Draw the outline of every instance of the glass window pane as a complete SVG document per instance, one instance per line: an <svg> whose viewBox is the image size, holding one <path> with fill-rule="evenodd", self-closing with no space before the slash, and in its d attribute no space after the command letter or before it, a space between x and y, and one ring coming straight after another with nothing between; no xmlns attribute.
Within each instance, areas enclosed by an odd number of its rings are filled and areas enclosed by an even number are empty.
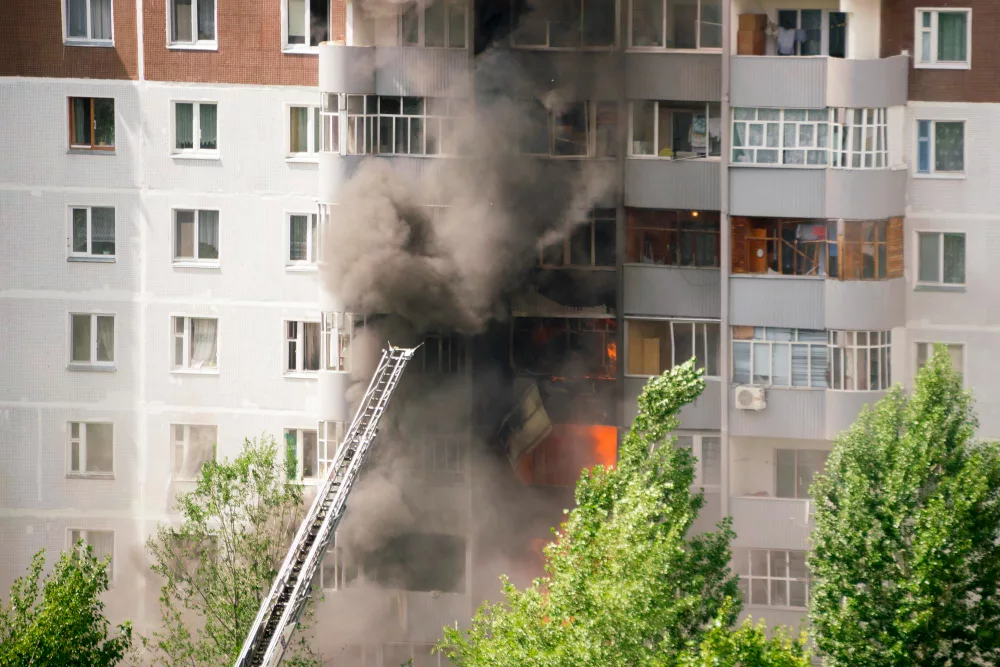
<svg viewBox="0 0 1000 667"><path fill-rule="evenodd" d="M198 259L218 259L219 255L219 211L212 211L203 210L198 212Z"/></svg>
<svg viewBox="0 0 1000 667"><path fill-rule="evenodd" d="M775 495L779 498L795 498L795 466L796 452L793 450L786 450L780 449L775 451L776 490Z"/></svg>
<svg viewBox="0 0 1000 667"><path fill-rule="evenodd" d="M176 211L175 250L175 258L195 258L195 211Z"/></svg>
<svg viewBox="0 0 1000 667"><path fill-rule="evenodd" d="M198 40L215 40L215 0L197 0Z"/></svg>
<svg viewBox="0 0 1000 667"><path fill-rule="evenodd" d="M938 47L937 58L939 62L964 62L967 57L967 46L966 42L967 32L967 14L963 12L956 12L938 11Z"/></svg>
<svg viewBox="0 0 1000 667"><path fill-rule="evenodd" d="M308 152L308 108L304 107L290 107L290 143L289 150L293 153L303 153Z"/></svg>
<svg viewBox="0 0 1000 667"><path fill-rule="evenodd" d="M616 21L615 17L616 5L615 0L583 0L583 47L592 47L611 46L615 44L615 33Z"/></svg>
<svg viewBox="0 0 1000 667"><path fill-rule="evenodd" d="M768 579L752 579L750 589L750 605L765 606L769 604L768 587Z"/></svg>
<svg viewBox="0 0 1000 667"><path fill-rule="evenodd" d="M443 47L447 44L445 39L447 6L443 0L431 3L426 8L424 14L424 47Z"/></svg>
<svg viewBox="0 0 1000 667"><path fill-rule="evenodd" d="M79 209L72 209L72 251L75 253L84 253L88 252L87 226L87 209L77 208Z"/></svg>
<svg viewBox="0 0 1000 667"><path fill-rule="evenodd" d="M749 384L751 375L750 371L751 359L751 344L747 342L733 342L733 382L737 384Z"/></svg>
<svg viewBox="0 0 1000 667"><path fill-rule="evenodd" d="M98 40L112 40L111 0L90 0L91 14L91 38Z"/></svg>
<svg viewBox="0 0 1000 667"><path fill-rule="evenodd" d="M700 48L721 48L722 44L722 4L721 0L701 0L700 29Z"/></svg>
<svg viewBox="0 0 1000 667"><path fill-rule="evenodd" d="M102 423L90 423L85 425L86 433L86 471L91 472L102 472L109 473L113 471L113 429L112 424Z"/></svg>
<svg viewBox="0 0 1000 667"><path fill-rule="evenodd" d="M632 155L654 155L654 130L656 107L656 103L652 101L638 101L633 103L633 118Z"/></svg>
<svg viewBox="0 0 1000 667"><path fill-rule="evenodd" d="M74 362L91 362L91 315L72 315L72 345L71 360Z"/></svg>
<svg viewBox="0 0 1000 667"><path fill-rule="evenodd" d="M73 125L72 130L71 144L79 146L91 146L91 130L92 130L90 98L72 98Z"/></svg>
<svg viewBox="0 0 1000 667"><path fill-rule="evenodd" d="M419 45L419 17L418 8L414 3L406 6L401 17L401 40L403 45L410 46L414 46Z"/></svg>
<svg viewBox="0 0 1000 667"><path fill-rule="evenodd" d="M114 362L114 318L111 316L96 316L97 326L97 362Z"/></svg>
<svg viewBox="0 0 1000 667"><path fill-rule="evenodd" d="M922 282L937 282L941 280L941 274L939 262L939 251L940 235L935 233L923 233L918 234L919 244L919 255L918 280Z"/></svg>
<svg viewBox="0 0 1000 667"><path fill-rule="evenodd" d="M180 42L189 42L193 41L192 10L192 0L171 0L173 9L172 15L173 41Z"/></svg>
<svg viewBox="0 0 1000 667"><path fill-rule="evenodd" d="M310 46L317 46L329 39L329 22L328 9L330 5L330 0L310 0Z"/></svg>
<svg viewBox="0 0 1000 667"><path fill-rule="evenodd" d="M720 438L706 436L702 438L702 451L701 455L702 471L702 481L707 485L717 485L721 483L721 442Z"/></svg>
<svg viewBox="0 0 1000 667"><path fill-rule="evenodd" d="M87 33L87 0L67 0L67 37L73 37L86 38L90 36Z"/></svg>
<svg viewBox="0 0 1000 667"><path fill-rule="evenodd" d="M302 458L303 478L312 478L316 477L318 469L317 431L302 431L303 449Z"/></svg>
<svg viewBox="0 0 1000 667"><path fill-rule="evenodd" d="M935 122L935 146L934 165L935 171L944 172L960 172L964 170L964 122Z"/></svg>
<svg viewBox="0 0 1000 667"><path fill-rule="evenodd" d="M448 45L453 48L466 48L466 27L467 23L466 16L465 0L455 0L449 3Z"/></svg>
<svg viewBox="0 0 1000 667"><path fill-rule="evenodd" d="M292 261L306 261L308 258L308 216L304 215L292 215L290 218L290 235L289 258Z"/></svg>
<svg viewBox="0 0 1000 667"><path fill-rule="evenodd" d="M698 14L698 3L687 0L665 0L667 23L666 48L693 49L697 48L697 29L696 25Z"/></svg>
<svg viewBox="0 0 1000 667"><path fill-rule="evenodd" d="M663 21L663 0L632 0L632 19L631 42L634 47L660 47L664 46Z"/></svg>
<svg viewBox="0 0 1000 667"><path fill-rule="evenodd" d="M175 106L175 114L176 118L175 127L175 149L189 149L193 148L193 104L189 103L177 103Z"/></svg>
<svg viewBox="0 0 1000 667"><path fill-rule="evenodd" d="M943 234L944 250L943 282L949 284L963 284L965 281L965 236L960 234Z"/></svg>
<svg viewBox="0 0 1000 667"><path fill-rule="evenodd" d="M200 135L200 141L199 145L201 149L210 150L215 150L217 147L217 104L201 103L199 107Z"/></svg>
<svg viewBox="0 0 1000 667"><path fill-rule="evenodd" d="M91 253L95 255L115 255L115 209L108 207L93 207L91 211Z"/></svg>

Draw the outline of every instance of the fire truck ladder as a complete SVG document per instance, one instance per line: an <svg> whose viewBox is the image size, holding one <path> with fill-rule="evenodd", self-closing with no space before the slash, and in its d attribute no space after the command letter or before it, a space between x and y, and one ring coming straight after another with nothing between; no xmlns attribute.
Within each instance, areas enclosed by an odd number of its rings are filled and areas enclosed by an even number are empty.
<svg viewBox="0 0 1000 667"><path fill-rule="evenodd" d="M320 488L290 547L273 585L263 602L236 662L236 667L274 666L279 664L310 594L312 582L345 510L346 501L378 430L379 422L407 364L417 350L390 346L383 354L366 393L326 475L325 482Z"/></svg>

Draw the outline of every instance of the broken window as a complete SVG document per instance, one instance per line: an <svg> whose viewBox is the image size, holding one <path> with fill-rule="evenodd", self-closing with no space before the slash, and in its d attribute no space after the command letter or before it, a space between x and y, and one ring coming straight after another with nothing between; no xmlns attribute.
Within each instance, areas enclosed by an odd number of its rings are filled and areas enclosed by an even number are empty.
<svg viewBox="0 0 1000 667"><path fill-rule="evenodd" d="M733 346L733 383L766 386L827 388L828 333L821 330L812 330L764 327L734 326L732 330Z"/></svg>
<svg viewBox="0 0 1000 667"><path fill-rule="evenodd" d="M456 374L464 372L465 366L465 342L463 337L459 335L451 335L431 334L426 336L411 362L412 367L417 373L432 374Z"/></svg>
<svg viewBox="0 0 1000 667"><path fill-rule="evenodd" d="M810 490L815 475L822 474L829 452L821 450L796 450L776 449L775 454L775 472L776 486L775 497L783 498L808 499L812 498Z"/></svg>
<svg viewBox="0 0 1000 667"><path fill-rule="evenodd" d="M687 49L717 49L722 47L722 0L630 0L631 21L629 46L636 48Z"/></svg>
<svg viewBox="0 0 1000 667"><path fill-rule="evenodd" d="M891 331L829 331L831 363L831 389L851 391L874 391L888 389L891 385Z"/></svg>
<svg viewBox="0 0 1000 667"><path fill-rule="evenodd" d="M628 319L626 323L628 340L627 355L628 375L649 376L657 375L695 357L697 368L704 369L707 376L719 377L718 359L720 344L720 326L718 322L704 322L673 320L642 320Z"/></svg>
<svg viewBox="0 0 1000 667"><path fill-rule="evenodd" d="M717 103L702 103L655 101L634 101L632 105L632 135L630 145L630 156L652 156L671 159L686 159L721 156L721 106Z"/></svg>
<svg viewBox="0 0 1000 667"><path fill-rule="evenodd" d="M318 371L320 364L320 322L285 321L286 335L286 362L285 369L286 373L302 373Z"/></svg>
<svg viewBox="0 0 1000 667"><path fill-rule="evenodd" d="M536 99L524 102L525 129L520 141L521 154L544 155L552 157L612 157L616 156L617 128L617 104L613 102L589 102L581 101L567 102L551 110Z"/></svg>
<svg viewBox="0 0 1000 667"><path fill-rule="evenodd" d="M286 461L294 457L295 465L295 479L316 479L319 475L319 456L317 431L304 429L286 429L284 434L286 445Z"/></svg>
<svg viewBox="0 0 1000 667"><path fill-rule="evenodd" d="M615 240L615 230L617 214L616 209L592 209L585 222L575 225L569 234L563 239L540 249L539 261L542 266L551 267L573 266L578 267L614 267L616 263Z"/></svg>
<svg viewBox="0 0 1000 667"><path fill-rule="evenodd" d="M533 449L518 461L515 468L517 476L523 483L534 486L574 487L582 470L596 465L613 466L617 463L618 434L615 426L596 424L555 424L548 435Z"/></svg>
<svg viewBox="0 0 1000 667"><path fill-rule="evenodd" d="M739 549L734 551L734 570L740 578L740 589L745 603L749 606L770 606L804 608L808 606L811 578L806 565L806 551L760 550Z"/></svg>
<svg viewBox="0 0 1000 667"><path fill-rule="evenodd" d="M516 370L527 373L568 378L614 379L616 372L617 353L616 346L616 323L615 319L561 318L540 318L525 317L514 319L512 349L513 363Z"/></svg>
<svg viewBox="0 0 1000 667"><path fill-rule="evenodd" d="M182 424L171 424L172 479L176 481L193 481L200 475L201 469L206 462L215 460L216 445L218 440L218 426L213 426Z"/></svg>
<svg viewBox="0 0 1000 667"><path fill-rule="evenodd" d="M612 48L616 42L616 0L552 0L548 2L535 4L528 13L522 13L519 27L512 35L512 42L515 46L560 49Z"/></svg>
<svg viewBox="0 0 1000 667"><path fill-rule="evenodd" d="M681 211L627 208L626 213L626 261L634 263L697 267L719 267L720 220L718 211Z"/></svg>

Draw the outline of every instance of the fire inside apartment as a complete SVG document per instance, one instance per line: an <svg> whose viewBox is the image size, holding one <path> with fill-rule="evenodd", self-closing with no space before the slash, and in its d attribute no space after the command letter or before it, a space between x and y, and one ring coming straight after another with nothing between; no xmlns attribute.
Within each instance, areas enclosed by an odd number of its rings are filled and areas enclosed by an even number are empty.
<svg viewBox="0 0 1000 667"><path fill-rule="evenodd" d="M613 464L646 379L694 357L708 380L704 395L682 410L676 444L692 449L707 502L695 529L709 529L724 515L734 518L733 557L748 614L796 626L809 603L810 484L840 432L896 382L909 387L934 342L944 342L980 403L982 436L1000 436L993 350L998 343L989 266L997 206L986 157L1000 111L989 27L1000 17L990 0L811 0L803 5L775 0L415 0L401 4L351 0L7 0L0 23L0 105L8 122L0 187L8 258L0 271L0 311L12 331L0 370L0 595L42 547L55 553L82 539L113 561L107 612L146 630L157 627L159 589L142 546L209 458L235 457L244 439L270 431L297 455L297 476L309 486L321 478L349 422L358 340L391 313L353 313L323 273L321 239L337 220L343 191L367 161L381 161L403 174L421 174L437 161L466 159L454 127L496 97L516 98L530 131L516 132L506 150L561 171L565 182L598 168L610 185L557 237L540 242L518 280L498 297L497 316L477 335L415 330L407 344L421 343L384 429L379 459L359 488L318 578L314 646L336 665L444 665L430 650L444 624L467 621L504 571L523 584L541 571L541 553L583 467ZM499 53L527 92L499 89L479 64Z"/></svg>

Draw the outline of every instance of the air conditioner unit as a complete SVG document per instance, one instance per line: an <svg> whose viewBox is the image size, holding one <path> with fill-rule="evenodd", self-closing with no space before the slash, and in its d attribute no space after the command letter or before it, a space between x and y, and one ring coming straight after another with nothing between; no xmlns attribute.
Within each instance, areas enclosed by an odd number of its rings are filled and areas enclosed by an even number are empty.
<svg viewBox="0 0 1000 667"><path fill-rule="evenodd" d="M766 406L766 400L765 391L763 387L748 385L742 385L735 388L735 408L742 410L763 410Z"/></svg>

